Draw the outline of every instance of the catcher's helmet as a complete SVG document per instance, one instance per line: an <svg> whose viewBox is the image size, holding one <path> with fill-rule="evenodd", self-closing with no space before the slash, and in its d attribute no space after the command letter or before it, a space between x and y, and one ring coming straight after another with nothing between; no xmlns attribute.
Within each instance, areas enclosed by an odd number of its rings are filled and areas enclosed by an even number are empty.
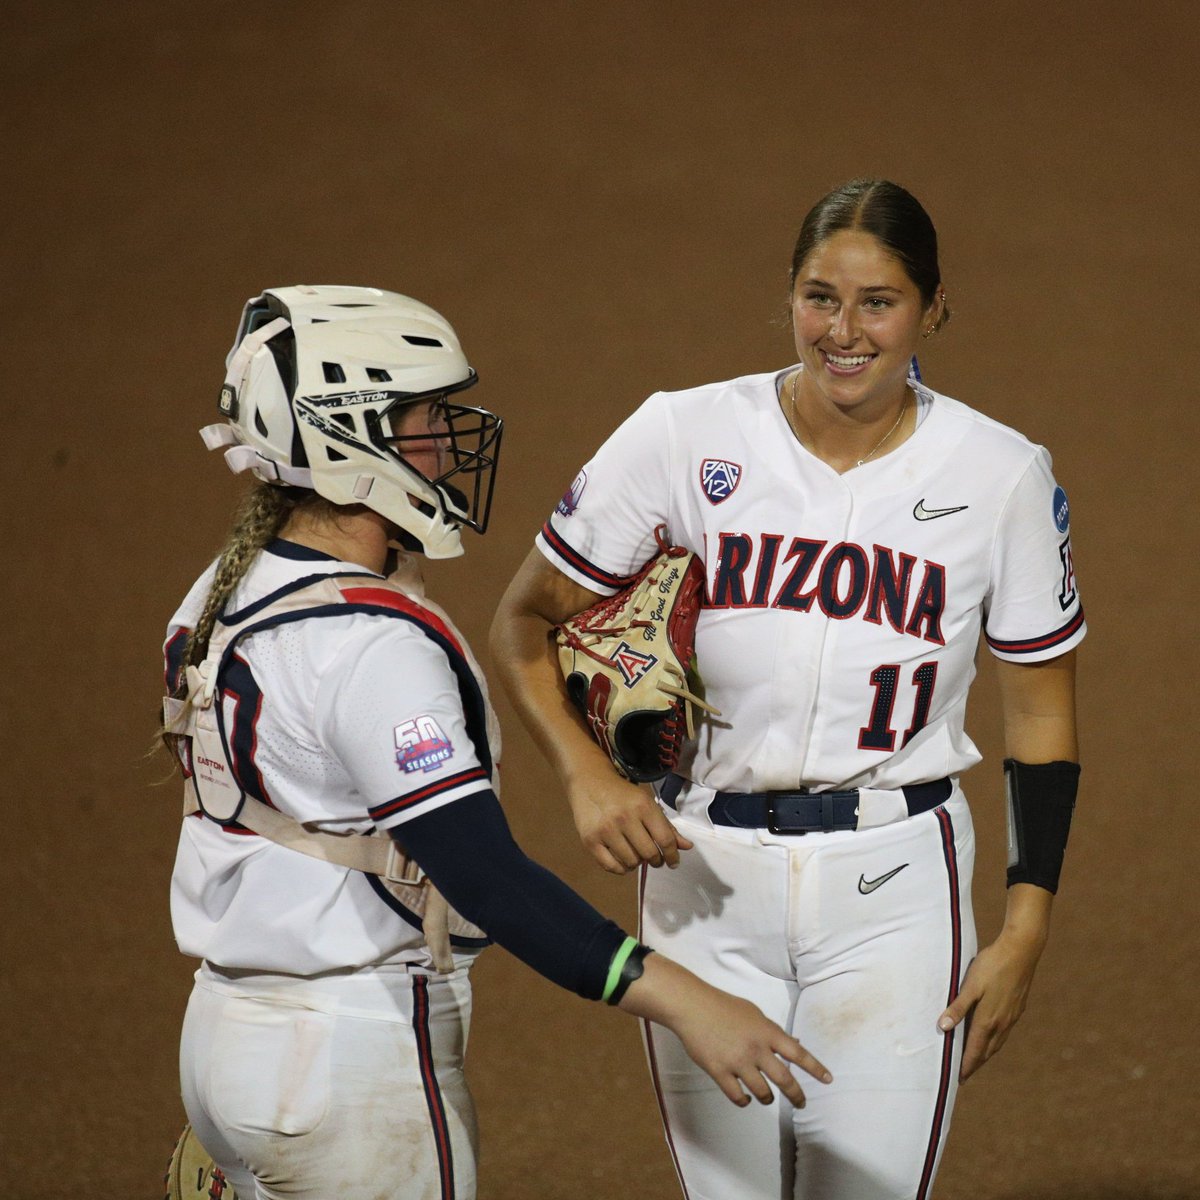
<svg viewBox="0 0 1200 1200"><path fill-rule="evenodd" d="M449 402L448 397L473 385L477 379L450 324L429 306L397 293L362 287L297 286L269 289L246 303L227 367L219 405L229 424L208 426L201 432L209 448L227 447L225 458L235 472L251 470L259 479L312 489L335 504L363 504L398 525L432 559L462 554L459 529L464 524L482 533L487 524L503 422L486 410ZM435 402L438 431L397 437L391 426L398 409L420 401ZM431 478L403 459L403 452L436 442L444 452L444 469Z"/></svg>

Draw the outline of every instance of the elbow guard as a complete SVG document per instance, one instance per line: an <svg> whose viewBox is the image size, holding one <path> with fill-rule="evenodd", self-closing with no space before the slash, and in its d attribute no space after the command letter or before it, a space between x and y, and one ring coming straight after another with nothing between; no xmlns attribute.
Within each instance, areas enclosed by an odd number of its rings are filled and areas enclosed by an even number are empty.
<svg viewBox="0 0 1200 1200"><path fill-rule="evenodd" d="M1008 859L1007 884L1030 883L1056 893L1077 793L1080 767L1077 763L1061 761L1033 765L1006 758L1004 765L1007 799Z"/></svg>

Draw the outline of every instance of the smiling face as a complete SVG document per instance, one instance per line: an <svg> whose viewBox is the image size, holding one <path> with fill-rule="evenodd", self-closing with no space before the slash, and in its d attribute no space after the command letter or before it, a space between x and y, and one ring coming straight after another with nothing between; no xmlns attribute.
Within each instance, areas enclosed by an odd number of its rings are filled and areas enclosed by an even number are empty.
<svg viewBox="0 0 1200 1200"><path fill-rule="evenodd" d="M941 300L935 299L928 307L900 261L874 235L858 229L844 229L830 235L815 246L796 273L792 299L792 314L797 352L803 368L796 391L797 405L832 406L865 419L876 419L903 402L909 365L922 333L936 320Z"/></svg>

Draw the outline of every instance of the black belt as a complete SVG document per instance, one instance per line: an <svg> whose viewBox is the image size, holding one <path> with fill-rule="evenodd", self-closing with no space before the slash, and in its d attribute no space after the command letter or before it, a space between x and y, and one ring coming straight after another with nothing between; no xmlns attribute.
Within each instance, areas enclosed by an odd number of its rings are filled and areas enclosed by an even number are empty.
<svg viewBox="0 0 1200 1200"><path fill-rule="evenodd" d="M708 807L708 814L714 825L743 828L764 828L779 834L805 834L809 832L851 830L858 828L859 790L813 792L802 790L749 793L717 791ZM931 810L944 803L952 794L952 783L948 777L932 782L906 786L901 789L910 816ZM686 779L672 773L664 780L659 792L660 798L672 808Z"/></svg>

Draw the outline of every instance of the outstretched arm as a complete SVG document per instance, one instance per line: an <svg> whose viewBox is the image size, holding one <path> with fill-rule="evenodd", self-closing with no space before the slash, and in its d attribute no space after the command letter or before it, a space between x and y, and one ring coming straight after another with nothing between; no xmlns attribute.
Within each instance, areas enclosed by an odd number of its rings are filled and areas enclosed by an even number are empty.
<svg viewBox="0 0 1200 1200"><path fill-rule="evenodd" d="M691 848L691 843L667 821L648 786L632 784L620 778L598 745L592 740L566 693L558 666L551 627L593 604L600 596L562 574L535 549L531 550L500 602L491 629L490 646L493 662L516 710L563 783L580 837L602 867L613 874L624 874L642 864L677 866L679 851Z"/></svg>
<svg viewBox="0 0 1200 1200"><path fill-rule="evenodd" d="M764 1104L772 1102L772 1085L798 1106L804 1103L803 1092L786 1064L794 1064L823 1082L830 1082L829 1072L796 1040L764 1016L754 1005L712 987L670 960L653 953L644 959L642 974L628 983L623 994L613 988L633 941L550 872L528 858L514 842L500 805L491 790L479 792L414 818L389 831L407 853L418 862L450 904L517 957L556 984L592 1000L611 996L622 1010L671 1028L696 1063L708 1072L729 1099L740 1106L749 1103L748 1092Z"/></svg>
<svg viewBox="0 0 1200 1200"><path fill-rule="evenodd" d="M1038 961L1048 939L1053 892L1032 883L1015 883L1009 888L1004 926L994 942L979 952L967 973L960 994L938 1020L942 1030L950 1030L969 1017L968 1032L959 1077L965 1081L1003 1045L1010 1031L1024 1011ZM1029 665L997 661L1004 721L1006 756L1026 765L1078 761L1075 709L1075 651L1051 660Z"/></svg>

